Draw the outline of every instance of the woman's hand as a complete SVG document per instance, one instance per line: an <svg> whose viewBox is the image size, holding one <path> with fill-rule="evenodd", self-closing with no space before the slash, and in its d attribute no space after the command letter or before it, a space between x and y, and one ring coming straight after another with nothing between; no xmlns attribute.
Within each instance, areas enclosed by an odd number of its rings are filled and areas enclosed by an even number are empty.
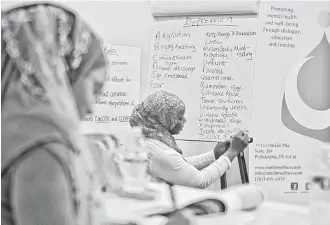
<svg viewBox="0 0 330 225"><path fill-rule="evenodd" d="M232 142L231 140L230 146L227 152L225 153L231 161L239 154L248 146L249 138L248 134L243 131L239 131L237 134L232 137Z"/></svg>
<svg viewBox="0 0 330 225"><path fill-rule="evenodd" d="M230 141L229 139L223 142L218 142L213 151L214 151L215 160L216 159L217 159L222 155L229 149L230 145Z"/></svg>

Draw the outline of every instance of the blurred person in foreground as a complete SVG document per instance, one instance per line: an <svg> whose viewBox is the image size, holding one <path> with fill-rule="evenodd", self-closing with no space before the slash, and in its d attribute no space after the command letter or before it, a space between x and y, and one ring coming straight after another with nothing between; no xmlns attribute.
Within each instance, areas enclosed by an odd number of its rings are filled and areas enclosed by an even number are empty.
<svg viewBox="0 0 330 225"><path fill-rule="evenodd" d="M1 185L2 189L1 204L1 218L2 224L28 224L32 225L43 224L69 225L76 224L92 224L93 192L93 185L96 181L92 174L95 170L86 141L78 132L80 120L87 114L92 113L91 107L102 87L106 73L106 62L99 39L77 15L61 7L51 4L30 4L2 12L1 36L2 40L1 59L2 128L1 137L2 141L1 152Z"/></svg>
<svg viewBox="0 0 330 225"><path fill-rule="evenodd" d="M2 12L1 84L2 139L1 152L1 223L5 225L19 224L30 225L44 224L65 225L79 224L84 225L98 224L105 219L93 216L102 214L94 214L93 210L99 202L94 190L100 186L98 176L104 181L105 176L100 171L99 165L95 164L99 160L98 155L89 151L90 143L78 132L80 120L87 114L92 113L92 105L102 88L106 71L106 62L102 49L102 45L99 39L84 22L74 13L56 5L39 3L27 5ZM183 217L181 213L177 213L169 217L169 224L190 224L189 220ZM108 149L107 143L103 143L106 147L98 146L99 149Z"/></svg>

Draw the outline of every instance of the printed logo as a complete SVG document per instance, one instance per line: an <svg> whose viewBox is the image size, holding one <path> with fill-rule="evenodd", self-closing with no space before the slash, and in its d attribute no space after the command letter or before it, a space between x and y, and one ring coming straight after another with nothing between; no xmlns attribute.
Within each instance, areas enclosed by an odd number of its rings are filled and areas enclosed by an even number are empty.
<svg viewBox="0 0 330 225"><path fill-rule="evenodd" d="M330 50L329 37L324 33L323 37L315 48L305 59L299 60L285 80L285 92L282 101L282 105L281 118L282 122L287 128L296 133L316 139L322 142L330 142L330 103L329 99L330 93L329 83L330 77L330 64L326 63L328 58L330 57ZM318 17L319 25L324 28L330 28L330 11L321 11Z"/></svg>
<svg viewBox="0 0 330 225"><path fill-rule="evenodd" d="M295 190L294 191L298 190L298 183L296 182L292 182L291 185L291 190Z"/></svg>

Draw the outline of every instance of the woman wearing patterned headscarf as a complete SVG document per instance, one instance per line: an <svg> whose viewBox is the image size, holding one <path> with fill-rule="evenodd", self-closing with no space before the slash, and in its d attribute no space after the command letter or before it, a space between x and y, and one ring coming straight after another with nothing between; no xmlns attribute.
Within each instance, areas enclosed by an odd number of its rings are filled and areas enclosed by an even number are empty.
<svg viewBox="0 0 330 225"><path fill-rule="evenodd" d="M233 159L242 151L247 147L249 138L248 135L241 131L233 137L231 141L219 142L213 151L196 156L183 158L181 149L177 145L173 135L179 134L183 127L186 120L184 116L185 112L185 104L178 96L164 91L159 91L150 95L139 104L134 109L130 119L131 128L137 126L142 128L142 132L145 138L143 141L150 150L149 158L150 162L149 167L149 172L155 180L169 182L167 183L199 188L205 188L221 177L230 166Z"/></svg>
<svg viewBox="0 0 330 225"><path fill-rule="evenodd" d="M2 40L1 59L2 128L1 137L1 185L2 189L1 204L1 218L2 224L71 224L91 224L91 212L93 200L92 190L94 180L92 174L95 168L91 162L89 152L84 138L80 136L78 131L80 120L88 113L92 113L91 106L102 86L106 72L106 63L100 41L76 15L60 7L50 4L36 4L18 7L2 13L1 36Z"/></svg>

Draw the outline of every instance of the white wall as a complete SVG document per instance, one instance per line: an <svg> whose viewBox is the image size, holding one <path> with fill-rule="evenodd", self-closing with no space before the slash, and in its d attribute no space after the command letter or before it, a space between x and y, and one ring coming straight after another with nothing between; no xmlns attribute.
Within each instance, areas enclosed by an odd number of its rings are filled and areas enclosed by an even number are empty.
<svg viewBox="0 0 330 225"><path fill-rule="evenodd" d="M147 80L148 71L149 49L151 26L153 20L150 9L150 1L94 1L96 2L88 1L67 1L66 5L77 11L103 39L105 43L111 44L141 47L142 52L141 59L141 81L140 88L141 92L140 96L144 96L146 92Z"/></svg>
<svg viewBox="0 0 330 225"><path fill-rule="evenodd" d="M140 86L141 92L140 97L145 96L147 92L148 72L149 49L151 28L153 19L151 13L150 1L135 1L130 1L61 1L60 3L78 12L90 25L103 39L105 43L111 44L131 46L141 47L142 51L141 60L141 82ZM215 144L211 143L193 142L187 142L181 141L177 144L184 150L184 155L189 156L199 154L213 149ZM227 172L228 186L241 183L237 162L236 160L235 160L230 171ZM17 5L17 1L8 1L4 2L1 2L1 8L4 9ZM220 182L216 182L210 189L218 189L220 186ZM247 152L245 156L249 156Z"/></svg>
<svg viewBox="0 0 330 225"><path fill-rule="evenodd" d="M106 1L61 1L57 2L77 12L94 30L103 39L105 43L111 44L141 47L142 51L141 60L141 96L144 96L146 92L145 88L147 80L148 69L150 35L151 26L153 19L150 7L150 1L118 1L108 0ZM6 9L19 4L19 1L1 1L1 9Z"/></svg>

